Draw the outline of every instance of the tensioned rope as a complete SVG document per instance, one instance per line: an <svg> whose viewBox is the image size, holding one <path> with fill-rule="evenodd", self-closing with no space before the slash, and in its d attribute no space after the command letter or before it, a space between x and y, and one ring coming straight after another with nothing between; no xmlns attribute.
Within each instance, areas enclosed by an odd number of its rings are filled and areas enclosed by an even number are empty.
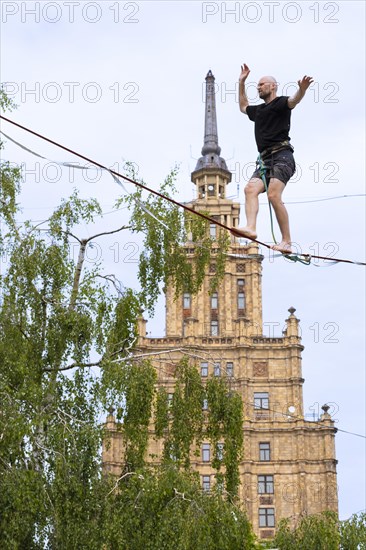
<svg viewBox="0 0 366 550"><path fill-rule="evenodd" d="M365 197L366 195L366 194L362 193L356 193L358 194L353 194L343 195L333 196L316 199L305 200L293 201L284 201L284 204L304 204L321 202L340 199L359 197Z"/></svg>
<svg viewBox="0 0 366 550"><path fill-rule="evenodd" d="M0 129L0 134L25 151L45 161L50 162L59 166L65 166L71 168L75 168L79 170L84 170L99 169L99 168L91 164L83 166L70 162L64 162L51 159L40 154L17 141L1 130ZM163 222L152 213L150 209L145 206L144 202L133 196L125 187L119 178L110 173L109 169L104 171L109 172L115 182L122 187L123 191L128 195L132 196L133 200L150 216L166 229L170 229ZM242 258L249 257L249 255L238 254L240 255L226 253L227 256L238 257ZM191 243L196 246L208 249L210 248L204 246L200 243ZM46 222L48 220L38 220L41 224ZM333 266L336 262L328 263L328 266ZM279 257L283 254L277 254L272 257ZM115 212L122 209L116 209ZM127 206L123 207L127 209Z"/></svg>
<svg viewBox="0 0 366 550"><path fill-rule="evenodd" d="M51 162L58 165L80 170L87 170L91 168L96 168L93 166L81 166L74 163L51 160L45 157L25 146L20 143L9 136L0 129L0 134L2 135L13 143L29 153L43 160ZM169 228L160 220L149 210L145 206L139 199L135 198L135 200L140 207L149 215L152 217L159 223L168 230ZM115 182L122 187L123 191L130 196L132 194L127 190L123 184L109 169L105 169L105 171L109 172Z"/></svg>
<svg viewBox="0 0 366 550"><path fill-rule="evenodd" d="M330 428L324 425L322 420L307 420L302 416L295 415L289 412L286 413L269 408L262 408L260 407L256 408L254 403L252 408L256 411L268 411L287 418L289 420L297 421L298 420L306 422L309 426L312 425L317 425L321 429L328 429ZM342 429L334 426L330 429L333 429L337 432L341 432L362 438L366 440L366 435L361 434ZM334 422L334 420L331 421Z"/></svg>
<svg viewBox="0 0 366 550"><path fill-rule="evenodd" d="M145 185L115 171L94 160L91 159L57 142L22 125L0 114L0 118L9 123L41 139L78 157L110 173L114 176L125 180L159 197L169 201L173 204L202 218L228 231L238 238L242 238L243 236L235 230L235 228L226 226L219 221L211 218L203 213L177 201L170 197L165 196L161 193L150 188ZM366 265L366 263L347 259L335 258L313 255L302 253L297 253L291 256L303 257L306 260L311 260L311 258L321 259L326 261L330 261L334 263L346 263L358 265ZM271 246L256 239L245 237L246 238L256 243L269 249L273 249Z"/></svg>

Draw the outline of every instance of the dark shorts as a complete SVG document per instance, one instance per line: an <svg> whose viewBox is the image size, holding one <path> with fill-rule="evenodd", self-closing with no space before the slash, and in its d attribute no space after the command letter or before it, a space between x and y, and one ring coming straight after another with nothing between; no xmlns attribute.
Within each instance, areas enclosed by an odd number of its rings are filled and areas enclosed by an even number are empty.
<svg viewBox="0 0 366 550"><path fill-rule="evenodd" d="M292 150L286 149L277 152L264 158L263 160L266 167L266 182L268 187L271 178L276 178L286 185L289 180L294 174L296 169L295 162ZM251 178L257 178L261 179L261 175L258 164Z"/></svg>

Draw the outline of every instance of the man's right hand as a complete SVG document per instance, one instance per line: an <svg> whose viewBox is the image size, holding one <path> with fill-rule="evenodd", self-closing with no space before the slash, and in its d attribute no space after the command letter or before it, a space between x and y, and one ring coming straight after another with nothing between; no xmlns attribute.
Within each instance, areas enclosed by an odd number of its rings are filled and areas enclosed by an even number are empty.
<svg viewBox="0 0 366 550"><path fill-rule="evenodd" d="M239 81L243 82L244 81L246 80L250 72L250 71L249 67L245 64L241 65L241 73L239 76Z"/></svg>

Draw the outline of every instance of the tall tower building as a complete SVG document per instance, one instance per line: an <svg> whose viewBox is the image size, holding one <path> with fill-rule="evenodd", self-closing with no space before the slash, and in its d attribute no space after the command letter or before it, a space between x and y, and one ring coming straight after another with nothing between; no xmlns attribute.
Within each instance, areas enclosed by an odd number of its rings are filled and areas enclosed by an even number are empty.
<svg viewBox="0 0 366 550"><path fill-rule="evenodd" d="M322 510L338 510L335 447L335 428L327 406L322 406L322 413L317 421L308 421L304 418L301 361L302 347L299 331L299 322L293 307L289 308L282 337L268 337L263 335L261 278L263 257L255 243L242 244L232 236L223 279L215 292L209 294L210 280L215 272L215 253L212 258L202 289L197 295L184 294L180 299L175 299L174 288L168 287L166 293L166 336L161 338L147 338L144 319L139 320L139 351L150 354L157 359L169 353L170 363L179 362L187 349L195 357L202 377L224 376L229 378L231 387L241 395L244 406L244 420L243 424L244 446L240 467L240 499L259 538L273 537L280 518L295 518L304 513L313 514ZM190 205L193 209L204 210L213 218L230 227L239 227L240 204L226 198L227 186L231 179L231 174L221 154L218 139L214 85L214 77L210 70L206 77L205 127L202 154L191 176L196 188L196 198ZM114 417L110 413L106 426L110 436L110 445L103 450L104 467L118 475L123 459L122 438L117 429ZM203 442L200 457L192 456L192 466L201 476L203 490L210 490L215 482L215 471L211 466L212 452L209 443ZM163 385L169 394L174 391L174 368L160 369L157 361L158 385ZM152 429L147 455L156 457L151 461L160 462L163 451L161 441L154 439ZM215 240L217 227L214 223L210 228L211 237ZM187 256L194 253L194 245L186 244Z"/></svg>

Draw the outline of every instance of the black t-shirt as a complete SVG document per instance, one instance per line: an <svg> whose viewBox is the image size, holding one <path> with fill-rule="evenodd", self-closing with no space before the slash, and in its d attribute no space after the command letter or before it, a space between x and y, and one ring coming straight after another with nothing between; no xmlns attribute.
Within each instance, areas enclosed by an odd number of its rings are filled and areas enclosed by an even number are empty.
<svg viewBox="0 0 366 550"><path fill-rule="evenodd" d="M264 103L257 105L247 107L246 112L250 120L255 121L255 135L258 151L261 152L265 149L285 140L290 140L289 134L290 126L291 110L287 104L288 96L275 97L269 104Z"/></svg>

